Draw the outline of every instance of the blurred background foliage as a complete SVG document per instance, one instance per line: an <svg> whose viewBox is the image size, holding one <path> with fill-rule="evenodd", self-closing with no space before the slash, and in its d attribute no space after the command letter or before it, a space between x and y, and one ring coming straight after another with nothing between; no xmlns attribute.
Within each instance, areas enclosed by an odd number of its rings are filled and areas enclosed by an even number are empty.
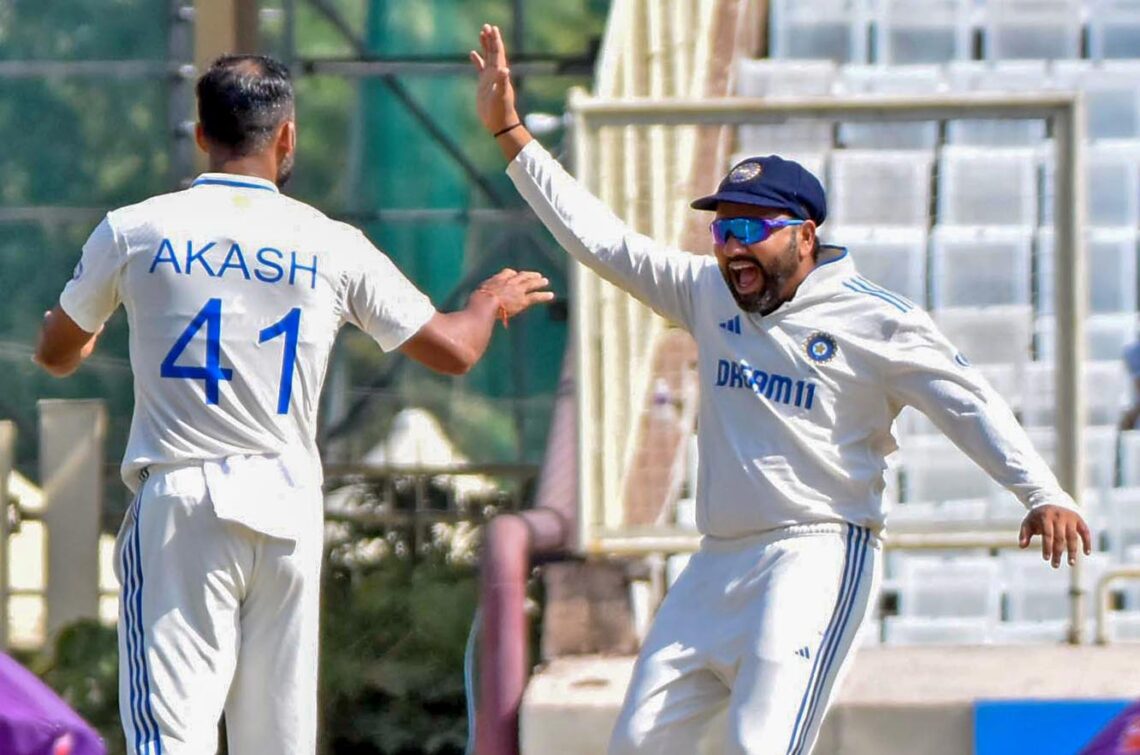
<svg viewBox="0 0 1140 755"><path fill-rule="evenodd" d="M19 467L33 473L36 450L35 399L103 396L112 413L111 455L117 456L127 433L131 399L124 315L115 315L101 343L99 356L67 382L41 376L28 362L42 312L54 304L77 259L84 239L106 210L176 188L193 175L173 175L167 78L40 77L0 79L0 210L32 207L70 210L0 222L0 298L0 359L7 367L0 376L0 414L19 423ZM464 211L499 206L520 207L495 145L476 122L472 76L400 75L397 82L468 158L496 196L483 193L380 79L304 74L300 69L297 84L299 139L298 166L288 192L360 227L442 308L459 308L478 281L506 266L538 269L548 275L561 298L567 291L565 256L537 225L474 220ZM497 333L485 360L461 380L443 379L380 350L361 333L346 328L335 351L323 421L337 432L325 445L330 457L349 460L376 444L396 410L415 403L435 412L465 455L476 461L539 461L566 337L565 299L559 305L530 312ZM409 55L464 60L483 21L499 23L512 35L512 1L428 0L413 3L390 0L297 0L293 52L298 58L345 59L358 55ZM50 3L0 1L0 60L166 60L169 3L164 0L62 0ZM590 55L602 32L608 0L526 0L522 54ZM525 110L561 115L568 87L589 84L584 76L529 76L520 87ZM264 0L260 23L263 51L287 56L283 0ZM428 220L391 216L390 210L458 210L453 217ZM347 22L347 37L317 7L329 5ZM545 140L557 150L563 135L559 129Z"/></svg>

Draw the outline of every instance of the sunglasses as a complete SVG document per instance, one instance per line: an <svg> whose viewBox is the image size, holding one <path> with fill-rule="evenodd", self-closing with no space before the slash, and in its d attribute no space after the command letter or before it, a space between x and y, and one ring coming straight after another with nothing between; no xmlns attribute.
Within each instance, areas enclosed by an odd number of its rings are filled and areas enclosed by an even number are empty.
<svg viewBox="0 0 1140 755"><path fill-rule="evenodd" d="M747 217L723 218L712 221L710 225L715 244L724 245L730 236L734 237L742 244L746 246L764 241L775 232L785 227L802 225L805 221L794 219L778 219L774 220Z"/></svg>

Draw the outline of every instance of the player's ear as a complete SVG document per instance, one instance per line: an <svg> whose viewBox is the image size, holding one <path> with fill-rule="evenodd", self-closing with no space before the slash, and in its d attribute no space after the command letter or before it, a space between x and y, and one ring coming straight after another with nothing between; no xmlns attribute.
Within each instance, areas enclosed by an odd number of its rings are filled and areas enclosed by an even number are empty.
<svg viewBox="0 0 1140 755"><path fill-rule="evenodd" d="M809 256L812 256L817 236L817 227L814 221L810 220L805 220L803 224L799 227L800 233L800 241L799 248L801 255L805 253Z"/></svg>
<svg viewBox="0 0 1140 755"><path fill-rule="evenodd" d="M284 121L279 127L276 143L276 151L279 160L294 152L296 148L296 125L294 119L290 118Z"/></svg>
<svg viewBox="0 0 1140 755"><path fill-rule="evenodd" d="M195 128L195 140L198 147L203 153L208 153L209 149L205 134L204 129L201 123L196 123Z"/></svg>

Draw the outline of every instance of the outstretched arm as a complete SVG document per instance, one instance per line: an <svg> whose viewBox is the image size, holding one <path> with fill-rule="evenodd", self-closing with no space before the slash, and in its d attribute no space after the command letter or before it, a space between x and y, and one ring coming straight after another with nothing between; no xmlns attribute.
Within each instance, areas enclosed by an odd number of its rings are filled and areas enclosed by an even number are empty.
<svg viewBox="0 0 1140 755"><path fill-rule="evenodd" d="M419 330L400 347L402 353L438 372L451 375L459 375L468 372L486 352L496 320L505 321L535 304L552 301L554 293L543 290L549 281L537 272L519 272L509 269L505 269L485 282L471 295L465 309L450 313L437 313Z"/></svg>
<svg viewBox="0 0 1140 755"><path fill-rule="evenodd" d="M1069 495L1064 492L1005 402L922 313L912 312L898 326L885 351L884 375L890 391L899 403L911 405L926 414L936 426L996 481L1014 493L1029 510L1019 532L1019 547L1028 548L1034 536L1041 536L1042 556L1056 568L1067 551L1069 564L1075 563L1079 549L1091 554L1091 532Z"/></svg>
<svg viewBox="0 0 1140 755"><path fill-rule="evenodd" d="M509 164L507 172L519 192L561 246L595 273L627 292L668 319L692 328L693 290L697 276L709 258L669 248L631 230L609 208L584 188L528 133L518 114L504 46L498 28L485 25L480 34L482 54L472 51L470 57L479 73L477 111L488 133L493 135Z"/></svg>

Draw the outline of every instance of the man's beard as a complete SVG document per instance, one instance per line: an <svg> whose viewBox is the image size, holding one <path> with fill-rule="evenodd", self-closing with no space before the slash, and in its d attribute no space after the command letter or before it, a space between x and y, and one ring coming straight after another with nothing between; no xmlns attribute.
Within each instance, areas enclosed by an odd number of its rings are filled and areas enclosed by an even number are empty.
<svg viewBox="0 0 1140 755"><path fill-rule="evenodd" d="M721 266L721 272L732 295L740 308L746 312L765 316L776 310L784 301L780 293L795 273L797 268L796 249L798 245L797 237L793 236L783 254L779 256L773 264L766 266L754 258L749 259L760 268L765 283L760 290L745 294L740 293L737 289L732 275L727 268L727 264Z"/></svg>
<svg viewBox="0 0 1140 755"><path fill-rule="evenodd" d="M283 188L292 176L294 167L294 153L291 152L283 158L278 168L277 177L275 183L279 189Z"/></svg>

